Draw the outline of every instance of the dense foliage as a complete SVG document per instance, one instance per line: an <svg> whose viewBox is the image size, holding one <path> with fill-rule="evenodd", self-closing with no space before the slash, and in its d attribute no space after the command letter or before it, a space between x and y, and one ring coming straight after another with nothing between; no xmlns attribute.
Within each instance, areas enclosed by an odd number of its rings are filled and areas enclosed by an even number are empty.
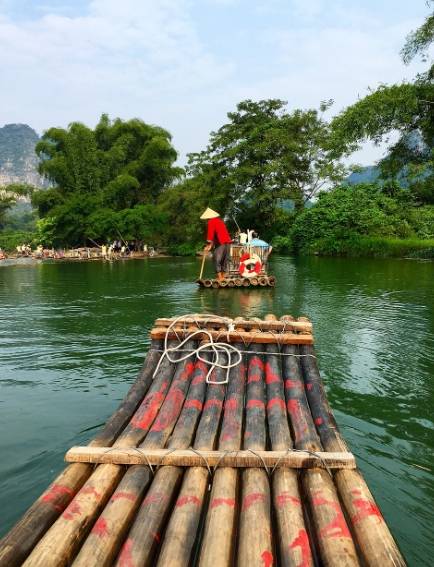
<svg viewBox="0 0 434 567"><path fill-rule="evenodd" d="M0 230L22 228L22 226L11 226L10 218L8 220L8 214L14 205L16 205L18 199L25 197L30 197L34 190L34 189L31 185L14 183L0 188Z"/></svg>
<svg viewBox="0 0 434 567"><path fill-rule="evenodd" d="M320 110L296 110L288 112L284 101L276 99L256 101L246 100L238 104L236 111L228 114L229 121L216 132L211 133L209 145L204 151L189 156L189 173L202 184L212 189L212 195L222 211L230 215L236 215L244 225L254 223L257 229L269 237L276 233L276 225L282 216L281 209L282 201L290 199L296 210L301 211L308 200L329 183L335 183L343 178L345 170L339 161L329 125L321 116L321 112L327 109L330 103L322 104Z"/></svg>
<svg viewBox="0 0 434 567"><path fill-rule="evenodd" d="M408 191L400 188L395 184L388 185L366 185L342 186L331 191L322 193L314 207L307 209L296 218L290 232L294 247L300 251L318 253L337 254L349 251L357 245L361 238L372 237L403 239L413 238L424 239L434 239L434 206L416 207L412 206L411 195Z"/></svg>
<svg viewBox="0 0 434 567"><path fill-rule="evenodd" d="M164 215L156 207L157 200L162 191L181 175L182 170L174 166L177 155L171 143L170 133L161 128L145 124L142 120L135 119L125 122L119 119L112 121L104 114L94 131L80 123L73 123L66 129L50 128L37 145L36 150L41 159L40 172L50 180L52 188L35 192L32 199L42 219L50 218L50 231L54 236L54 244L71 245L85 245L89 239L104 241L109 238L135 239L146 240L161 234L161 225Z"/></svg>
<svg viewBox="0 0 434 567"><path fill-rule="evenodd" d="M359 143L369 139L379 142L387 140L391 133L397 131L399 135L398 141L391 146L387 155L380 163L382 178L388 180L399 178L408 187L419 203L434 203L434 68L432 64L427 71L421 74L412 82L382 86L342 112L332 123L335 143L350 152L357 148ZM421 27L409 35L402 51L403 58L406 63L420 53L426 61L427 50L434 38L434 13L429 16Z"/></svg>

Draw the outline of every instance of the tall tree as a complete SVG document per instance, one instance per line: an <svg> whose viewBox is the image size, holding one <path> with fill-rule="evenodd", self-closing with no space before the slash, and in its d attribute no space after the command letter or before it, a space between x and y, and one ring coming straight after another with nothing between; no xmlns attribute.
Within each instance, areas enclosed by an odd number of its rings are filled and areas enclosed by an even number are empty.
<svg viewBox="0 0 434 567"><path fill-rule="evenodd" d="M22 197L27 197L31 196L35 189L32 185L15 183L0 187L0 231L4 228L6 217L6 215L12 207L16 204L18 199Z"/></svg>
<svg viewBox="0 0 434 567"><path fill-rule="evenodd" d="M331 143L330 128L319 112L328 109L329 103L321 105L320 110L295 110L290 113L286 110L286 102L276 99L256 101L246 100L239 103L235 112L228 113L229 121L216 132L211 133L209 145L205 151L190 155L188 171L191 175L201 177L204 183L212 185L225 203L226 212L249 207L255 207L258 225L268 227L275 222L279 203L286 199L292 200L297 211L302 210L305 203L327 184L342 179L344 170Z"/></svg>
<svg viewBox="0 0 434 567"><path fill-rule="evenodd" d="M336 143L352 152L365 140L373 140L377 143L388 140L391 133L395 131L399 133L398 141L390 146L388 154L380 163L383 179L399 179L407 183L418 202L434 203L434 68L431 64L428 71L418 75L414 81L391 85L383 85L353 105L344 110L332 123ZM402 51L404 62L409 63L418 53L427 61L428 48L434 39L434 12L426 18L423 25L409 35Z"/></svg>
<svg viewBox="0 0 434 567"><path fill-rule="evenodd" d="M34 193L32 200L42 218L49 218L58 243L74 245L85 242L87 237L98 233L89 224L89 219L95 218L94 213L99 210L98 227L104 226L101 217L106 213L108 223L114 219L113 212L120 212L145 205L154 205L162 191L168 187L184 171L174 165L177 155L168 132L160 127L149 125L138 119L123 121L119 119L112 121L104 114L94 130L76 122L69 125L68 129L52 128L47 131L35 149L41 159L40 172L51 181L52 188ZM137 226L130 219L147 218L142 209L135 214L121 216L130 226Z"/></svg>

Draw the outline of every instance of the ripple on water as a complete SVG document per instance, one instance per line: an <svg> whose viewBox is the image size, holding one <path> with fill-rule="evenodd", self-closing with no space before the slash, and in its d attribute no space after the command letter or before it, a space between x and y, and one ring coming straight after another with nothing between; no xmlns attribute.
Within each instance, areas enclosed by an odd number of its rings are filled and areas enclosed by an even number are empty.
<svg viewBox="0 0 434 567"><path fill-rule="evenodd" d="M434 491L433 423L432 410L434 399L434 299L432 289L434 262L417 263L399 260L361 260L314 258L273 258L272 269L277 277L276 289L199 290L194 282L201 264L195 259L157 259L147 262L135 261L110 264L88 263L8 267L0 271L0 435L1 529L5 531L40 493L55 473L63 467L63 454L69 446L86 442L116 407L139 370L149 343L148 333L156 317L202 312L231 316L263 317L266 313L308 315L314 323L317 356L328 394L339 424L410 565L431 565Z"/></svg>

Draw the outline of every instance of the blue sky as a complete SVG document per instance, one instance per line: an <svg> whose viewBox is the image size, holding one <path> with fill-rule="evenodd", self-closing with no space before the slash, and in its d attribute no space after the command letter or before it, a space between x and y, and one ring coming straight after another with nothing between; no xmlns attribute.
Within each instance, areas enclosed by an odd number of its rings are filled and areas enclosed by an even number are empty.
<svg viewBox="0 0 434 567"><path fill-rule="evenodd" d="M0 123L26 122L40 132L51 126L65 126L75 119L93 126L103 112L126 119L137 116L148 122L162 125L170 131L183 163L186 152L201 150L207 142L210 131L224 123L226 114L242 99L281 98L288 101L290 108L317 107L322 99L335 99L334 114L366 93L368 88L413 77L423 66L419 61L405 68L398 54L407 33L421 24L428 10L423 0L211 0L0 0ZM354 157L360 163L371 163L381 151L368 145Z"/></svg>

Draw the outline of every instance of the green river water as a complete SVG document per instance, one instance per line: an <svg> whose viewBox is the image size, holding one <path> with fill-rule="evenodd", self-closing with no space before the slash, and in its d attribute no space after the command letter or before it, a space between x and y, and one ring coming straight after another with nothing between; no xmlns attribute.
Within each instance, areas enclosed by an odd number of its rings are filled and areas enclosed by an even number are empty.
<svg viewBox="0 0 434 567"><path fill-rule="evenodd" d="M313 321L319 364L338 423L410 566L433 565L434 485L434 261L306 258L273 258L271 269L278 279L276 289L242 289L200 290L193 282L199 270L199 260L162 258L105 263L50 263L0 267L0 535L6 532L63 467L63 454L72 445L85 443L113 412L137 374L149 344L148 333L156 317L198 312L234 316L263 316L268 313L306 315Z"/></svg>

